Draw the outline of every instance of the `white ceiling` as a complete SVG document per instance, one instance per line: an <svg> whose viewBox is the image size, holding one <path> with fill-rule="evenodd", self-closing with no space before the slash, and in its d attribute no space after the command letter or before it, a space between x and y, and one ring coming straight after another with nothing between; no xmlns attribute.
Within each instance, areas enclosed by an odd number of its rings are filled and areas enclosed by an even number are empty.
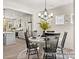
<svg viewBox="0 0 79 59"><path fill-rule="evenodd" d="M44 9L44 2L45 4L44 0L4 0L3 2L4 6L8 5L12 5L13 4L17 6L17 5L22 7L19 8L25 7L23 8L28 8L28 10L32 9L33 10L39 10L39 11ZM73 3L73 0L47 0L47 9L55 8L56 7L64 5L71 3Z"/></svg>

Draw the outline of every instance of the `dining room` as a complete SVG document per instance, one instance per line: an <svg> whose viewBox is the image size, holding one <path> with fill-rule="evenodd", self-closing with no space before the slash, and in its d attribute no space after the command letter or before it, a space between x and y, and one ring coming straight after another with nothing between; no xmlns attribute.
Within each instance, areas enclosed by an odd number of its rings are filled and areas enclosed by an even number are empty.
<svg viewBox="0 0 79 59"><path fill-rule="evenodd" d="M3 43L4 49L3 47L4 53L4 59L75 59L75 42L74 25L75 21L74 10L73 2L75 1L71 0L55 0L57 1L51 0L33 0L35 1L29 0L4 0L3 3L3 15L4 13L3 22Z"/></svg>

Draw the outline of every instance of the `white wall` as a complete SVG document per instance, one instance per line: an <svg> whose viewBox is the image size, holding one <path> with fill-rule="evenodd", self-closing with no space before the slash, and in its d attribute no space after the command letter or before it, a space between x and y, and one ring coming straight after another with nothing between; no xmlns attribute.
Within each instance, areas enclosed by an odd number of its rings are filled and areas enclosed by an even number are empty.
<svg viewBox="0 0 79 59"><path fill-rule="evenodd" d="M66 5L54 8L55 9L51 9L48 11L54 13L54 18L53 18L49 20L48 20L50 24L51 22L51 28L47 30L55 30L57 32L61 32L59 33L64 32L66 32L64 31L68 32L68 35L66 41L65 47L69 48L74 49L74 44L75 46L74 41L75 41L74 36L74 24L71 24L71 14L75 12L74 11L73 4L70 4ZM33 29L37 30L40 35L42 31L43 30L40 30L39 24L37 23L39 23L41 19L38 18L38 14L39 12L38 11L34 13L33 16L34 16L33 19L33 23L34 21L33 25ZM65 19L64 22L66 23L63 25L56 25L55 22L55 16L59 16L57 15L64 15ZM74 19L73 20L74 22Z"/></svg>
<svg viewBox="0 0 79 59"><path fill-rule="evenodd" d="M69 4L69 5L62 6L54 9L52 9L49 11L54 13L54 16L60 15L64 15L64 20L65 18L64 23L65 21L64 25L58 25L52 24L52 26L51 30L55 30L57 32L66 32L64 31L68 32L67 38L66 41L65 47L73 49L75 48L74 45L75 45L74 42L75 44L74 40L75 42L74 35L74 24L71 24L71 14L75 12L74 11L73 4ZM55 19L51 20L53 21L54 20L55 22ZM73 20L74 22L74 19Z"/></svg>

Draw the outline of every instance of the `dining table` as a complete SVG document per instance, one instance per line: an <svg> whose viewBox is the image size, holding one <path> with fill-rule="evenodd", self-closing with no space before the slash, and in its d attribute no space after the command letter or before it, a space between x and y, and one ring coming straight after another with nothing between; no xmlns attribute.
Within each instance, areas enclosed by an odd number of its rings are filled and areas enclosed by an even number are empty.
<svg viewBox="0 0 79 59"><path fill-rule="evenodd" d="M45 33L46 36L44 37L40 36L34 37L29 37L29 41L36 43L43 43L48 40L45 39L51 37L53 38L51 39L56 39L54 38L60 35L60 33Z"/></svg>
<svg viewBox="0 0 79 59"><path fill-rule="evenodd" d="M55 32L53 33L45 33L46 36L44 37L40 36L34 37L29 37L29 41L40 44L43 43L44 43L45 47L47 47L47 43L48 39L46 38L52 37L52 39L54 39L58 36L59 38L60 33ZM50 39L49 38L49 40L50 40Z"/></svg>
<svg viewBox="0 0 79 59"><path fill-rule="evenodd" d="M30 36L29 41L36 43L44 42L44 37L34 37L36 38L31 37Z"/></svg>
<svg viewBox="0 0 79 59"><path fill-rule="evenodd" d="M60 33L45 33L46 37L36 36L38 37L29 37L29 40L32 42L40 43L41 42L45 42L45 38L50 37L48 36L53 36L54 37L60 35Z"/></svg>
<svg viewBox="0 0 79 59"><path fill-rule="evenodd" d="M39 51L42 51L44 47L47 47L47 41L51 40L46 38L52 37L52 39L56 39L54 38L58 36L59 38L60 33L45 33L46 35L46 37L36 36L38 37L29 37L29 41L34 42L32 43L37 43L39 47ZM41 56L43 53L44 52L40 52Z"/></svg>

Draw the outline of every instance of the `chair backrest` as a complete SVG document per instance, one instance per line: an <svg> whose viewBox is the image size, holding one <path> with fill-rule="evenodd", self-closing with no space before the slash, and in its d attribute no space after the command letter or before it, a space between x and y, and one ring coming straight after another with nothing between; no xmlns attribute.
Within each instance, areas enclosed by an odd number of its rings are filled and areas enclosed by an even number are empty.
<svg viewBox="0 0 79 59"><path fill-rule="evenodd" d="M67 36L67 32L64 32L64 33L61 44L61 48L64 48L65 41Z"/></svg>
<svg viewBox="0 0 79 59"><path fill-rule="evenodd" d="M7 44L6 43L6 34L3 33L3 45Z"/></svg>
<svg viewBox="0 0 79 59"><path fill-rule="evenodd" d="M50 36L49 39L49 43L51 46L51 48L53 48L57 49L59 38L60 35L56 35L58 36Z"/></svg>
<svg viewBox="0 0 79 59"><path fill-rule="evenodd" d="M59 39L54 39L52 43L54 44L52 45L54 49L55 47L57 49Z"/></svg>
<svg viewBox="0 0 79 59"><path fill-rule="evenodd" d="M36 30L35 31L34 30L32 34L34 35L31 36L36 37L37 37L37 30Z"/></svg>
<svg viewBox="0 0 79 59"><path fill-rule="evenodd" d="M27 32L25 32L24 35L25 35L25 39L27 47L28 49L30 45L30 44L27 34Z"/></svg>

